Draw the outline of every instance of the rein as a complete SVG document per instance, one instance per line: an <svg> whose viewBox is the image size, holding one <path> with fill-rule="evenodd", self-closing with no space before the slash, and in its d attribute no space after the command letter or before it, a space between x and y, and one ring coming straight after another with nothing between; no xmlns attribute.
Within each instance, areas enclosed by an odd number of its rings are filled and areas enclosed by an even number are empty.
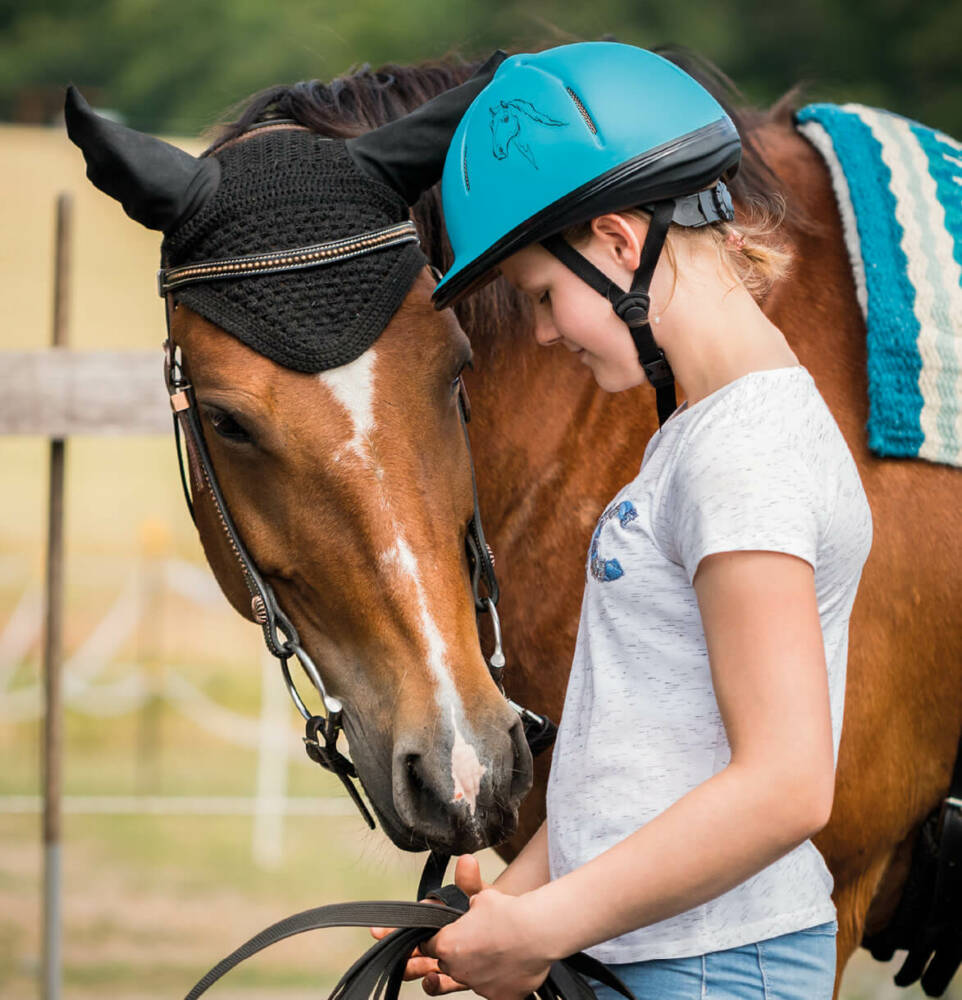
<svg viewBox="0 0 962 1000"><path fill-rule="evenodd" d="M432 903L384 901L335 904L302 911L270 926L241 946L211 969L186 996L185 1000L196 1000L224 975L243 961L277 941L314 929L351 926L383 926L397 929L376 943L347 970L330 994L330 1000L397 1000L406 964L413 949L466 912L469 904L468 897L456 886L448 885L431 893ZM587 980L594 979L630 1000L636 999L622 981L603 964L584 953L580 952L552 964L547 978L533 995L541 1000L596 1000L596 994Z"/></svg>

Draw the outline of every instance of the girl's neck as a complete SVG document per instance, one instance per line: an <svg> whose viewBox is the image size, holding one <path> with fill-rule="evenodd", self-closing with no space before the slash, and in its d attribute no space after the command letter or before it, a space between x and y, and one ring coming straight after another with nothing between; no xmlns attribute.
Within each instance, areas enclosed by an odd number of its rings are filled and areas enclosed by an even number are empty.
<svg viewBox="0 0 962 1000"><path fill-rule="evenodd" d="M798 359L779 330L765 315L747 290L721 263L713 247L706 253L691 254L684 264L680 262L674 291L659 301L653 294L652 330L658 344L662 347L689 404L693 404L747 372L798 365Z"/></svg>

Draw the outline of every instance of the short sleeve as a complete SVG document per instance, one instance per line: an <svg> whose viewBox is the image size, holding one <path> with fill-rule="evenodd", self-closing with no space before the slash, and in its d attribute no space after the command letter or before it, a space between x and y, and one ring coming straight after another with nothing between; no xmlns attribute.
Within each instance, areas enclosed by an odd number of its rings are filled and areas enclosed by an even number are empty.
<svg viewBox="0 0 962 1000"><path fill-rule="evenodd" d="M778 421L748 425L743 421L723 421L711 427L702 427L683 444L665 488L661 509L672 558L683 566L691 584L701 560L712 553L746 550L776 551L796 556L815 566L823 497L816 487L814 470L790 435L780 434Z"/></svg>

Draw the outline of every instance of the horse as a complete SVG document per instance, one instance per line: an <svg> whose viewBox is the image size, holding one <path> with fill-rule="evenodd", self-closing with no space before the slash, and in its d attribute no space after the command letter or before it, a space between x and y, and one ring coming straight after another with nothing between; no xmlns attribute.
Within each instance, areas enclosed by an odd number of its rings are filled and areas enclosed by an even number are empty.
<svg viewBox="0 0 962 1000"><path fill-rule="evenodd" d="M609 498L635 474L658 421L648 386L608 397L567 351L544 351L534 342L528 305L500 281L450 311L432 310L433 275L425 268L375 343L356 361L318 376L294 371L268 359L183 305L174 310L169 331L188 359L213 464L241 536L344 708L345 730L358 773L385 832L405 849L472 851L491 843L510 860L542 822L549 755L530 761L515 717L490 677L481 649L463 546L471 508L471 479L457 415L459 379L468 387L478 499L499 571L506 690L512 698L558 718L574 645L590 535ZM815 840L833 875L839 923L837 980L864 936L885 927L897 906L921 823L945 795L962 721L962 635L956 606L961 588L959 470L915 460L877 459L866 445L867 393L865 336L828 173L816 152L792 127L793 93L763 112L735 109L716 77L701 78L729 106L746 148L733 188L737 219L785 194L788 206L778 236L794 255L794 269L762 298L763 310L784 333L826 400L854 456L873 512L875 538L851 620L847 695L832 819ZM468 78L474 67L450 62L362 71L331 82L272 88L253 98L217 142L246 142L250 126L273 114L335 139L362 135ZM192 466L197 526L208 560L229 601L245 618L255 615L204 483ZM436 188L423 193L413 212L428 257L438 269L451 265Z"/></svg>

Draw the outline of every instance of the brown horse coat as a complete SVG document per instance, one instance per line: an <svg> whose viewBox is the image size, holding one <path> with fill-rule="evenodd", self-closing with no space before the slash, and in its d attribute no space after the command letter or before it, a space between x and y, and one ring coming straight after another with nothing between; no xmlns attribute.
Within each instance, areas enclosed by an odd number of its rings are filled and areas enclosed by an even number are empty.
<svg viewBox="0 0 962 1000"><path fill-rule="evenodd" d="M246 542L340 697L345 694L352 750L396 840L416 848L419 835L468 846L509 829L529 775L512 718L491 682L478 650L463 558L464 525L471 511L464 453L450 393L463 335L450 315L430 310L431 281L426 271L376 345L376 418L362 441L328 382L279 368L182 307L172 324L175 337L185 348L200 396L246 413L261 439L257 458L217 439L208 414L205 430L228 503ZM851 621L847 696L832 820L816 840L836 880L839 974L865 932L881 928L897 903L918 826L945 793L962 722L962 656L959 470L923 462L873 458L866 448L865 337L827 171L817 154L796 134L785 108L745 124L798 212L788 214L782 234L795 252L795 269L762 302L829 404L858 464L874 517L875 538ZM608 397L569 353L537 348L523 304L497 283L457 311L474 349L472 436L484 522L498 560L509 695L558 718L575 638L589 536L606 503L635 473L657 420L648 387ZM468 75L436 66L360 76L326 89L301 120L327 134L349 135L400 113ZM209 560L232 603L249 616L248 598L210 507L199 494L198 525ZM426 622L436 631L461 713L453 726L434 707L436 688L424 669ZM468 728L480 806L465 826L463 807L449 797L452 772L456 791L459 726ZM536 761L534 789L522 805L519 830L501 849L507 858L517 851L544 816L547 758ZM424 196L416 214L428 252L438 264L446 263L436 193ZM244 113L248 123L284 96L275 90ZM741 175L764 177L750 151ZM365 462L338 464L351 451Z"/></svg>

